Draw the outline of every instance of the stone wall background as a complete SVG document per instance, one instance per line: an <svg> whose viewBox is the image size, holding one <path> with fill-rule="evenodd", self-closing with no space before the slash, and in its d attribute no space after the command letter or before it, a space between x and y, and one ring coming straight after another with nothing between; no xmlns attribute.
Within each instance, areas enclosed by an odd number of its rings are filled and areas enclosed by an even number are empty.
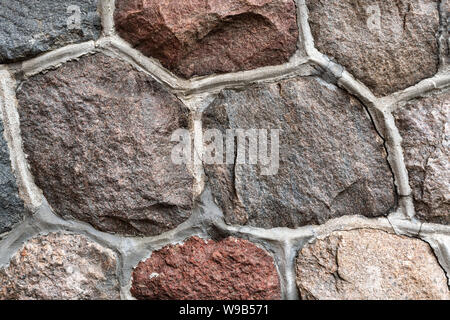
<svg viewBox="0 0 450 320"><path fill-rule="evenodd" d="M0 21L0 105L1 109L0 184L0 299L204 299L449 299L450 250L449 203L450 194L448 137L450 69L448 62L448 1L362 1L357 7L353 1L231 1L230 7L211 0L215 15L198 14L202 30L184 30L176 17L170 17L181 5L173 1L158 2L167 5L168 16L150 19L155 1L146 1L144 18L127 14L142 2L138 1L71 1L82 9L82 32L67 29L68 3L43 1L33 13L18 1L0 5L5 15L25 18ZM166 139L172 128L187 127L197 138L202 129L195 120L221 128L269 123L286 115L270 113L270 106L289 107L294 124L279 122L293 137L286 152L305 149L314 137L332 140L350 161L321 164L314 161L314 146L310 151L315 177L309 186L308 166L279 174L284 181L261 181L247 168L233 168L234 178L228 179L228 171L197 164L184 168L166 166L170 143ZM360 7L376 4L385 13L380 36L374 37L362 22L368 13ZM296 112L311 107L310 116L323 126L315 134L313 124L296 140ZM279 50L255 59L241 56L263 44L268 47L279 45ZM292 197L287 191L277 193L286 180L304 188ZM181 30L176 40L163 26L168 21ZM355 124L355 128L341 133L329 118L340 124ZM330 204L336 189L345 191L336 206ZM74 106L95 106L88 118ZM296 216L299 199L313 203ZM104 123L103 138L88 130ZM49 14L52 23L35 26L35 21ZM258 185L266 191L266 202L259 203ZM225 25L219 33L208 33L210 25ZM220 14L237 16L230 27ZM200 10L199 1L184 10ZM151 107L151 114L133 110ZM140 207L151 208L150 212L138 213ZM288 168L295 168L295 152ZM365 141L363 149L354 139ZM341 159L339 155L328 154L331 159ZM130 140L135 148L125 148ZM399 23L405 29L395 32ZM225 112L228 121L219 120ZM122 180L133 176L132 183ZM280 194L287 197L279 204ZM216 62L207 58L218 55Z"/></svg>

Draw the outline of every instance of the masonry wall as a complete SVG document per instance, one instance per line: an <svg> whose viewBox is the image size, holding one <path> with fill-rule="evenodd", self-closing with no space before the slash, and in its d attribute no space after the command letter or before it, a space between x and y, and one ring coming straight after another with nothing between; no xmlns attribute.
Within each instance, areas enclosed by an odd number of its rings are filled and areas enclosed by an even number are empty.
<svg viewBox="0 0 450 320"><path fill-rule="evenodd" d="M1 299L449 299L450 245L449 123L450 93L448 2L433 0L360 1L294 0L163 0L123 0L17 1L0 3L0 289ZM223 152L208 152L208 146L233 132L232 142L238 141L240 129L267 133L269 162L245 160L237 147L223 140Z"/></svg>

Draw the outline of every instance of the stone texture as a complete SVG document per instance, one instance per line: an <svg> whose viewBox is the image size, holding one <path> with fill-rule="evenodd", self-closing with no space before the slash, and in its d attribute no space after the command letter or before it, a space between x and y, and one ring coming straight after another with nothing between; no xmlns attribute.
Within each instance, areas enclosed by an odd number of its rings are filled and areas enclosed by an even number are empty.
<svg viewBox="0 0 450 320"><path fill-rule="evenodd" d="M393 1L375 0L306 0L309 11L309 21L317 49L327 55L333 57L357 78L366 84L378 96L385 95L412 86L421 80L432 76L437 72L438 56L437 34L439 26L438 0L397 0Z"/></svg>
<svg viewBox="0 0 450 320"><path fill-rule="evenodd" d="M340 89L317 78L299 78L271 84L256 85L244 90L223 90L205 112L203 120L204 130L214 128L225 132L226 128L238 129L280 129L280 162L278 172L274 175L261 175L262 165L239 164L233 165L205 165L205 171L216 202L223 209L227 223L246 225L265 228L280 227L296 228L303 225L323 223L329 219L345 215L362 215L373 217L387 214L395 204L395 194L392 175L387 162L383 141L377 133L364 107L355 99Z"/></svg>
<svg viewBox="0 0 450 320"><path fill-rule="evenodd" d="M0 270L0 299L15 300L56 300L101 299L120 299L119 285L116 275L116 268L117 258L112 250L105 248L81 235L74 235L53 233L48 235L34 238L26 242L22 248L14 255L7 267Z"/></svg>
<svg viewBox="0 0 450 320"><path fill-rule="evenodd" d="M64 1L60 0L56 1L52 0L16 0L14 1L1 1L0 6L0 57L0 64L16 61L35 56L41 53L70 44L93 40L99 37L101 29L101 25L100 18L97 11L97 0L76 0ZM79 14L80 20L73 20L74 14ZM77 6L79 10L73 11L72 6ZM79 22L76 28L74 22Z"/></svg>
<svg viewBox="0 0 450 320"><path fill-rule="evenodd" d="M409 102L394 113L397 126L403 139L402 145L404 152L406 166L408 170L410 183L413 192L416 214L420 219L431 222L450 224L450 90Z"/></svg>
<svg viewBox="0 0 450 320"><path fill-rule="evenodd" d="M7 143L4 137L4 129L2 120L0 118L0 234L9 231L13 225L21 221L23 217L24 209L23 201L19 198L18 189L15 178L11 168L10 155Z"/></svg>
<svg viewBox="0 0 450 320"><path fill-rule="evenodd" d="M200 76L215 73L235 72L264 66L281 64L287 61L295 53L298 37L295 5L293 0L200 0L188 1L166 0L116 0L115 24L119 35L144 54L159 59L164 66L180 76L188 78L195 75Z"/></svg>
<svg viewBox="0 0 450 320"><path fill-rule="evenodd" d="M257 247L248 241L234 238L228 238L217 242L194 237L187 240L184 244L168 246L158 251L153 252L150 258L138 264L133 273L133 279L131 291L132 295L138 299L150 299L205 300L209 299L220 300L259 300L280 299L280 287L278 275L272 259L266 251Z"/></svg>
<svg viewBox="0 0 450 320"><path fill-rule="evenodd" d="M187 128L189 124L189 112L177 98L155 81L144 74L136 71L129 65L101 54L95 54L66 64L56 70L35 76L22 83L17 93L24 146L36 183L43 191L46 198L56 212L64 217L76 218L90 223L100 230L128 235L155 235L174 228L190 216L193 202L192 189L193 179L185 165L174 165L171 160L171 152L175 143L170 141L173 131L180 128Z"/></svg>
<svg viewBox="0 0 450 320"><path fill-rule="evenodd" d="M448 0L444 1L441 1L441 22L440 39L441 59L443 66L450 67L450 4Z"/></svg>
<svg viewBox="0 0 450 320"><path fill-rule="evenodd" d="M358 300L379 299L397 300L450 299L450 294L444 272L440 266L429 245L421 240L391 234L377 230L360 229L346 232L335 232L326 238L318 240L304 247L299 253L297 260L297 283L302 299L354 299Z"/></svg>

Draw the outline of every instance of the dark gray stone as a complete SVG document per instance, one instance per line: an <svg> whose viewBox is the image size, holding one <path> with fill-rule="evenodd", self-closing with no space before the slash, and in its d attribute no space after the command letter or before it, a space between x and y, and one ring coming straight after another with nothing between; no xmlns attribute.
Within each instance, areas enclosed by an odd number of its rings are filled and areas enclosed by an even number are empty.
<svg viewBox="0 0 450 320"><path fill-rule="evenodd" d="M9 231L13 225L21 221L23 217L24 209L24 205L18 194L18 190L15 178L12 171L10 159L10 155L7 143L4 138L4 129L2 121L0 119L0 234Z"/></svg>
<svg viewBox="0 0 450 320"><path fill-rule="evenodd" d="M72 0L68 1L40 0L6 0L0 2L0 63L7 63L21 60L32 57L44 52L73 43L78 43L95 39L99 37L101 29L101 23L97 7L97 0ZM78 12L80 13L80 20L72 19ZM76 28L72 28L77 21L81 22ZM78 6L79 10L73 10L70 6Z"/></svg>
<svg viewBox="0 0 450 320"><path fill-rule="evenodd" d="M56 70L34 76L23 83L17 93L24 149L37 185L42 189L46 198L54 210L63 217L74 218L88 222L100 230L128 235L156 235L174 228L189 218L193 204L192 186L193 178L185 165L176 165L171 160L171 152L176 143L171 141L171 135L175 130L189 127L189 111L174 95L150 77L133 69L130 65L101 54L94 54L65 64Z"/></svg>
<svg viewBox="0 0 450 320"><path fill-rule="evenodd" d="M383 141L377 133L365 108L354 98L343 91L316 78L300 78L272 84L257 85L244 90L223 90L206 111L203 120L205 129L216 128L223 132L226 128L259 129L280 129L280 163L278 172L274 175L261 175L261 165L205 165L205 171L217 203L224 211L226 221L231 224L239 224L265 228L280 227L294 228L303 225L323 223L329 219L345 215L361 215L372 217L386 215L394 206L396 201L392 174L387 162Z"/></svg>

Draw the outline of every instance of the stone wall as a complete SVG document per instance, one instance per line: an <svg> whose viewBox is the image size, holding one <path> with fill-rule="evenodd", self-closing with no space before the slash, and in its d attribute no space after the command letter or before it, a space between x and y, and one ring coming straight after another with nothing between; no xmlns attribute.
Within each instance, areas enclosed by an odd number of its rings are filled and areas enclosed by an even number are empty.
<svg viewBox="0 0 450 320"><path fill-rule="evenodd" d="M0 3L0 275L0 299L450 299L450 187L449 146L450 88L448 2L435 0L340 0L85 0L55 1L19 0ZM218 163L206 161L204 136L242 130L279 130L276 171L266 163L239 162L240 151L231 147L226 150L231 162ZM177 129L187 133L193 161L174 162L173 155L179 144L172 138Z"/></svg>

